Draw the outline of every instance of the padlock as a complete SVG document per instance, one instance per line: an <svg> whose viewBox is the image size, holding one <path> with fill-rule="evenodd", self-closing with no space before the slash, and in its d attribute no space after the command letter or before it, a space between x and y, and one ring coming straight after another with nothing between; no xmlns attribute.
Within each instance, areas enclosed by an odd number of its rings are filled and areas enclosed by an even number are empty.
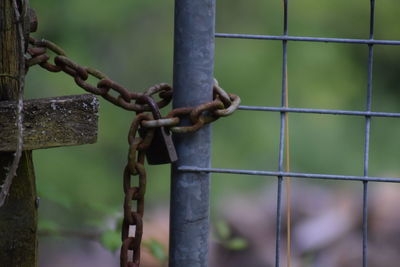
<svg viewBox="0 0 400 267"><path fill-rule="evenodd" d="M168 133L164 127L160 127L155 129L154 136L150 145L146 151L146 156L148 164L155 165L166 164L174 162L177 160L177 156L171 133Z"/></svg>
<svg viewBox="0 0 400 267"><path fill-rule="evenodd" d="M166 164L174 162L178 159L174 144L173 145L172 134L165 129L165 127L159 127L155 129L154 136L150 145L146 151L146 156L148 164L153 165ZM161 119L161 115L158 107L156 102L149 96L143 96L143 102L147 103L151 108L154 119ZM139 128L139 134L144 137L146 129L144 128Z"/></svg>

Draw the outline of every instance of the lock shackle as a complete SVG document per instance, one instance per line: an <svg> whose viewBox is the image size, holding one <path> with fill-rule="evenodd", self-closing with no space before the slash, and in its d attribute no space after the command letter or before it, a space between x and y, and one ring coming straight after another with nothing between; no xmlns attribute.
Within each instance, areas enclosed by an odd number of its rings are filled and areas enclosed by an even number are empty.
<svg viewBox="0 0 400 267"><path fill-rule="evenodd" d="M158 120L162 118L160 110L156 101L150 96L146 95L141 95L143 96L140 96L139 100L144 102L150 106L151 110L152 113L155 120Z"/></svg>

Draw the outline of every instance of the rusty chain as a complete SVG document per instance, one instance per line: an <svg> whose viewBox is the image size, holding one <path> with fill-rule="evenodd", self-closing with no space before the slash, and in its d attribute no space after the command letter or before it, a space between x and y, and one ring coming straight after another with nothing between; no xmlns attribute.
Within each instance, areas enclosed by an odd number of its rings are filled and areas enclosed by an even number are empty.
<svg viewBox="0 0 400 267"><path fill-rule="evenodd" d="M163 83L152 86L142 93L132 92L120 84L110 79L97 69L82 66L70 59L61 47L48 40L37 40L30 36L26 62L26 72L31 66L38 65L51 72L63 72L71 76L79 87L90 93L101 96L113 104L127 110L136 112L136 116L131 124L128 136L129 149L127 162L123 175L123 190L125 195L123 208L124 214L121 237L122 243L120 254L120 267L138 267L140 263L140 247L143 231L144 197L146 190L146 174L145 165L146 152L149 148L155 135L156 128L163 127L173 133L185 133L197 131L206 124L210 123L222 117L232 114L238 107L240 103L239 96L226 93L215 80L213 88L213 100L195 107L186 107L173 109L165 117L155 118L149 111L159 110L169 104L172 99L173 88L167 84ZM189 126L180 126L183 118L189 118L190 122ZM99 80L96 86L87 81L90 76ZM49 62L51 58L48 51L55 54L53 63ZM132 176L139 176L134 186ZM158 95L159 101L154 100L154 95ZM129 229L134 229L132 234ZM141 128L143 133L139 134ZM134 201L137 202L134 208Z"/></svg>

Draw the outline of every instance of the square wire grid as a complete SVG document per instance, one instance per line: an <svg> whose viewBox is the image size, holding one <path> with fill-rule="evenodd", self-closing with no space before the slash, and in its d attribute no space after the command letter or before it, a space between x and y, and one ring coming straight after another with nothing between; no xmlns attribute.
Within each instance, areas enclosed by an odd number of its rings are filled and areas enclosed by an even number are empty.
<svg viewBox="0 0 400 267"><path fill-rule="evenodd" d="M363 184L363 208L362 231L362 266L367 267L368 239L367 219L368 215L368 181L383 182L389 182L400 183L400 177L373 177L368 175L369 163L369 150L371 122L371 117L400 117L400 113L376 112L371 111L373 66L374 45L383 45L400 46L400 41L386 40L374 40L374 33L375 9L375 0L370 0L370 12L369 39L319 38L288 35L288 0L284 0L283 11L284 26L283 35L279 36L267 35L255 35L223 33L217 33L215 36L219 38L235 38L244 39L275 40L282 41L283 49L282 66L282 80L281 103L281 107L247 106L240 106L239 109L244 110L275 112L280 112L280 130L279 153L279 160L278 171L266 171L235 169L205 168L201 168L194 166L185 166L178 168L182 171L193 172L204 172L253 175L264 176L278 176L277 201L276 228L276 241L275 266L280 267L280 262L281 233L282 221L282 187L283 177L303 178L354 181L361 181ZM287 45L288 41L306 42L342 43L355 44L365 44L369 47L368 58L367 95L366 104L366 109L362 111L338 110L296 108L291 108L287 106L287 85L286 81L287 77ZM340 115L365 116L364 143L364 161L363 176L359 176L328 174L302 173L285 172L283 164L284 160L284 155L286 130L285 126L288 112L301 113L328 114Z"/></svg>

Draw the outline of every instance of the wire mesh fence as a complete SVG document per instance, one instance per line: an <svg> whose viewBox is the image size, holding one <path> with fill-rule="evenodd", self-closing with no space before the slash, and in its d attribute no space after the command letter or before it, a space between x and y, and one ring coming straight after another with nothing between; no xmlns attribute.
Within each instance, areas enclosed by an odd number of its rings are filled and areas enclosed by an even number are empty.
<svg viewBox="0 0 400 267"><path fill-rule="evenodd" d="M400 41L390 40L378 40L374 39L375 18L375 0L370 0L369 3L370 12L369 17L369 38L361 39L294 36L289 35L289 26L288 22L289 18L289 0L283 0L283 30L282 35L258 35L231 33L218 33L214 36L221 38L272 41L282 41L281 100L281 105L278 107L262 106L252 106L244 105L239 108L242 110L268 112L275 112L280 113L280 122L279 147L278 152L279 156L277 169L271 170L263 170L220 168L213 167L209 168L202 168L198 166L180 166L179 170L183 172L202 172L247 175L268 176L277 177L276 230L275 246L276 250L275 257L275 266L280 266L281 260L282 212L283 192L283 180L288 177L307 179L342 180L345 181L359 181L360 185L363 189L362 206L362 242L359 247L362 247L362 267L368 266L368 202L369 182L385 182L400 183L400 177L380 177L370 176L369 168L370 148L371 124L374 117L386 117L395 118L400 117L400 113L390 112L372 111L373 76L374 58L374 48L377 46L400 46ZM365 109L361 110L353 110L301 108L289 107L287 95L288 93L288 42L337 43L341 43L359 45L364 45L368 47L368 57L365 69L367 73L366 78L366 98L364 101ZM335 174L334 166L331 174L310 173L302 172L292 172L285 170L285 140L288 136L286 125L289 113L297 113L331 115L348 116L360 116L365 118L363 129L363 136L358 136L364 140L363 151L363 166L362 171L363 175L349 175Z"/></svg>

